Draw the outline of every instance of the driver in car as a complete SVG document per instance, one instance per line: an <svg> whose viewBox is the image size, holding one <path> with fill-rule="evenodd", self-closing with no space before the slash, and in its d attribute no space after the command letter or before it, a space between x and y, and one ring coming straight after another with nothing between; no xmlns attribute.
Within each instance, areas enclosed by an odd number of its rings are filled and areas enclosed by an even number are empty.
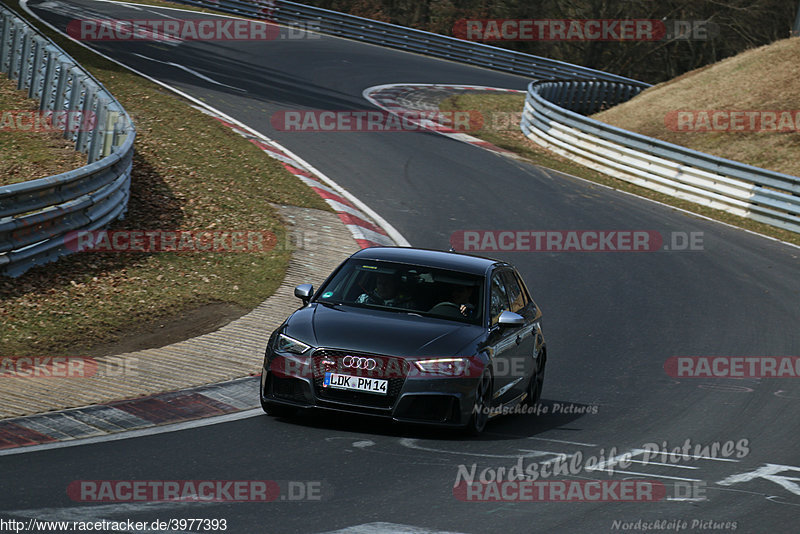
<svg viewBox="0 0 800 534"><path fill-rule="evenodd" d="M445 315L455 316L459 315L466 318L472 318L475 308L472 302L473 286L467 285L455 284L451 286L449 297L447 301L441 302L431 309L430 313Z"/></svg>
<svg viewBox="0 0 800 534"><path fill-rule="evenodd" d="M357 297L356 302L363 304L371 304L392 307L407 307L410 303L410 299L400 293L400 281L397 275L386 273L377 273L375 289L371 292L364 293Z"/></svg>

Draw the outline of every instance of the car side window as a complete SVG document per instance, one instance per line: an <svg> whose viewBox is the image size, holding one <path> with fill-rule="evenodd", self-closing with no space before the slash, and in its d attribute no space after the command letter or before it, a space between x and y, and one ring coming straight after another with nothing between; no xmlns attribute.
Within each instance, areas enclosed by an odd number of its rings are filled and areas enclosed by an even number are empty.
<svg viewBox="0 0 800 534"><path fill-rule="evenodd" d="M510 309L507 295L506 288L501 277L501 273L495 273L491 279L490 313L492 326L493 325L497 324L499 317L502 312Z"/></svg>
<svg viewBox="0 0 800 534"><path fill-rule="evenodd" d="M523 298L526 305L532 302L530 294L528 289L523 279L518 271L514 271L515 276L517 280L522 291Z"/></svg>
<svg viewBox="0 0 800 534"><path fill-rule="evenodd" d="M505 271L502 273L510 305L510 311L518 313L525 307L526 303L524 292L521 288L518 281L513 272L509 271Z"/></svg>

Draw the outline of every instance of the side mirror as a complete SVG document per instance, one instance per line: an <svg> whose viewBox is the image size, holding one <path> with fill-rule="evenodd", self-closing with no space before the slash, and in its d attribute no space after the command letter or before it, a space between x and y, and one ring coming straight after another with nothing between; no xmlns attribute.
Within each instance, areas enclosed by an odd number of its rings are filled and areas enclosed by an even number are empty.
<svg viewBox="0 0 800 534"><path fill-rule="evenodd" d="M312 297L314 292L313 285L311 284L301 284L296 286L294 290L294 295L303 301L304 305L307 304Z"/></svg>
<svg viewBox="0 0 800 534"><path fill-rule="evenodd" d="M504 326L515 327L519 327L524 325L525 321L524 317L514 312L506 310L501 313L498 319L498 324Z"/></svg>

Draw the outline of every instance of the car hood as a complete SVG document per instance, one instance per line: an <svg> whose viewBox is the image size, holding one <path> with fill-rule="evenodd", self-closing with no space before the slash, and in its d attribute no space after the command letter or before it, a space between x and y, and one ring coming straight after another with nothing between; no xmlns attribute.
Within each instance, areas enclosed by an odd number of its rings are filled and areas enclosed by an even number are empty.
<svg viewBox="0 0 800 534"><path fill-rule="evenodd" d="M450 321L387 311L357 308L344 305L334 306L312 304L295 312L285 323L284 334L317 347L366 352L382 355L415 357L428 356L446 357L467 355L463 351L471 349L470 344L484 333L483 327Z"/></svg>

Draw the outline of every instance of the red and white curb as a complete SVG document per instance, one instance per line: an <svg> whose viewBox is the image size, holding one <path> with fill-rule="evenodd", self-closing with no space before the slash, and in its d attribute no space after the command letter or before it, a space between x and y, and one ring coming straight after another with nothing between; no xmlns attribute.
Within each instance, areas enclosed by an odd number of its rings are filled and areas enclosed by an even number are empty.
<svg viewBox="0 0 800 534"><path fill-rule="evenodd" d="M259 378L247 377L223 383L160 394L147 397L10 419L0 420L0 456L19 453L151 434L256 416L263 413L257 403ZM287 170L307 184L331 206L362 248L384 245L409 247L410 243L388 222L356 197L300 157L271 139L195 97L169 84L148 75L73 38L35 14L22 0L21 7L30 16L79 46L182 97L198 109L215 118L252 142L270 156L278 160Z"/></svg>
<svg viewBox="0 0 800 534"><path fill-rule="evenodd" d="M263 414L258 402L259 377L246 377L225 382L183 390L163 393L141 398L118 401L103 405L95 405L4 420L0 421L0 456L11 455L67 446L107 441L111 439L149 435L173 429L178 425L188 428L207 422L221 422Z"/></svg>
<svg viewBox="0 0 800 534"><path fill-rule="evenodd" d="M20 5L26 13L70 41L148 80L165 88L191 102L194 107L215 118L256 144L269 155L277 159L292 173L310 186L334 209L360 246L364 248L375 246L410 246L409 242L383 218L350 193L298 156L279 144L201 100L169 84L148 75L81 42L44 20L31 10L23 0ZM174 8L179 11L185 10Z"/></svg>
<svg viewBox="0 0 800 534"><path fill-rule="evenodd" d="M346 197L346 192L324 183L313 168L309 168L308 164L289 152L279 144L263 136L257 136L225 118L215 114L203 108L196 107L201 111L211 116L240 135L244 137L261 149L267 155L277 160L293 175L310 187L332 208L351 233L361 249L376 246L408 246L408 241L396 239L399 233L393 238L382 226L371 221L369 216Z"/></svg>
<svg viewBox="0 0 800 534"><path fill-rule="evenodd" d="M398 84L383 84L369 87L362 92L363 97L378 108L399 116L418 110L408 108L400 104L398 100L401 95L405 96L416 90L426 90L435 89L455 91L483 91L499 93L524 94L526 91L475 85L435 84L407 83ZM475 137L453 129L429 119L417 120L404 116L404 119L449 138L476 146L508 157L518 157L514 152L504 149Z"/></svg>

